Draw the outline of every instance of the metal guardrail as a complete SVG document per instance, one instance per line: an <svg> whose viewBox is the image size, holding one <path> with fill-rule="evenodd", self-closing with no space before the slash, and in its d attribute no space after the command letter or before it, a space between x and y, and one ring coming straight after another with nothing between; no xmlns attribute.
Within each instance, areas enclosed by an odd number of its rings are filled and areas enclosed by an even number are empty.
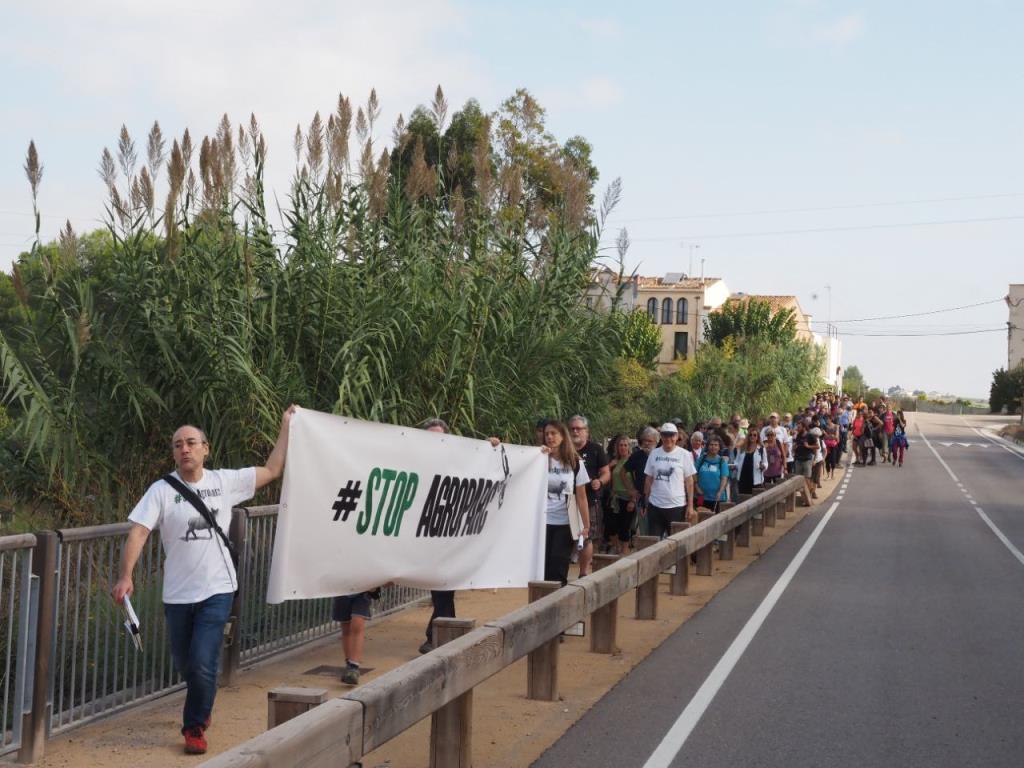
<svg viewBox="0 0 1024 768"><path fill-rule="evenodd" d="M130 522L0 538L0 673L0 755L18 749L20 760L28 762L41 758L46 737L180 689L184 684L173 667L163 615L163 559L158 530L150 535L135 567L133 603L140 620L144 651L138 653L122 627L123 617L109 595ZM264 603L276 530L277 506L233 510L232 536L243 545L232 639L224 664L224 680L245 666L335 632L341 626L330 619L330 599L295 601L273 606ZM393 587L384 590L375 615L394 612L430 596L427 591Z"/></svg>
<svg viewBox="0 0 1024 768"><path fill-rule="evenodd" d="M29 702L28 692L30 688L29 673L32 667L30 662L33 596L32 557L37 538L30 534L0 537L0 603L3 619L0 629L0 667L0 755L19 748L22 740L23 715Z"/></svg>
<svg viewBox="0 0 1024 768"><path fill-rule="evenodd" d="M637 619L655 619L660 574L674 566L673 593L680 583L686 584L690 555L696 553L698 574L711 575L712 548L718 544L721 557L731 559L734 546L748 546L751 539L795 507L796 494L804 489L804 478L794 477L665 539L642 542L646 546L562 587L552 582L532 582L530 604L470 631L336 699L326 702L202 764L206 768L315 768L351 764L431 714L431 766L462 765L470 737L471 699L467 696L475 686L522 658L527 656L527 698L557 701L558 635L589 616L592 622L592 644L598 635L611 633L611 644L604 638L606 648L614 646L615 602L629 591L637 590Z"/></svg>

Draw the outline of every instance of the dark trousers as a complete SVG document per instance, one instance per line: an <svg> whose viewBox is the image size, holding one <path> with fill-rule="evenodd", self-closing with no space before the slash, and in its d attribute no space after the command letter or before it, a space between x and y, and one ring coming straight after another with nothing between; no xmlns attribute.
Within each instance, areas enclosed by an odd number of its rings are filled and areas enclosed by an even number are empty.
<svg viewBox="0 0 1024 768"><path fill-rule="evenodd" d="M648 525L649 535L665 538L671 534L671 522L682 522L685 514L685 507L681 506L677 507L666 508L658 507L654 505L648 504Z"/></svg>
<svg viewBox="0 0 1024 768"><path fill-rule="evenodd" d="M217 679L225 625L229 617L234 597L233 593L214 594L202 602L191 604L163 604L174 665L186 683L187 691L183 709L183 729L203 726L211 713L217 688Z"/></svg>
<svg viewBox="0 0 1024 768"><path fill-rule="evenodd" d="M546 537L544 579L548 581L557 581L563 585L567 584L569 567L574 545L570 525L555 525L547 524L546 529Z"/></svg>
<svg viewBox="0 0 1024 768"><path fill-rule="evenodd" d="M431 590L431 597L433 609L431 616L426 628L426 637L429 642L433 643L433 638L432 631L433 623L436 618L455 618L455 592L447 590Z"/></svg>

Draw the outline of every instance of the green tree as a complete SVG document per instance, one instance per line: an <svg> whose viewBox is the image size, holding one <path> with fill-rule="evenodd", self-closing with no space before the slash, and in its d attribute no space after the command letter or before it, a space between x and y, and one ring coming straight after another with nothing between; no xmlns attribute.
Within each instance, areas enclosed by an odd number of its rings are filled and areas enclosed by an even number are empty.
<svg viewBox="0 0 1024 768"><path fill-rule="evenodd" d="M865 380L862 373L856 365L851 365L846 368L843 373L843 390L848 393L856 397L860 396L866 391L867 387Z"/></svg>
<svg viewBox="0 0 1024 768"><path fill-rule="evenodd" d="M990 391L989 406L992 413L1000 413L1005 407L1008 414L1015 414L1020 410L1024 396L1024 363L1008 371L1002 367L994 372Z"/></svg>
<svg viewBox="0 0 1024 768"><path fill-rule="evenodd" d="M653 370L656 366L661 350L661 332L659 326L652 322L647 313L641 310L635 310L623 315L622 352L623 356L636 361L645 368Z"/></svg>
<svg viewBox="0 0 1024 768"><path fill-rule="evenodd" d="M10 494L47 502L64 525L122 518L127 507L167 465L167 437L184 421L206 427L219 465L243 465L265 456L287 403L384 422L410 424L438 414L463 434L501 434L508 440L529 439L536 415L584 410L605 415L621 349L622 321L611 313L580 312L602 234L594 211L578 217L565 196L547 199L542 230L524 230L526 199L466 205L458 216L429 181L425 158L414 158L405 180L391 174L391 152L377 153L372 142L376 93L355 117L357 146L349 148L352 106L345 98L325 123L318 114L296 138L297 166L282 226L267 217L262 172L267 147L256 120L237 128L226 119L196 148L187 132L166 152L156 125L141 154L126 129L100 162L110 216L106 232L79 237L68 229L58 243L38 244L22 256L0 296L0 391L11 422L0 458L0 477ZM501 158L508 173L527 175L513 155ZM587 366L570 351L586 348Z"/></svg>
<svg viewBox="0 0 1024 768"><path fill-rule="evenodd" d="M794 309L782 309L773 312L771 305L767 301L756 299L739 300L731 298L719 308L708 315L704 320L705 340L712 345L720 346L728 339L742 340L747 339L759 339L774 343L787 343L795 340L797 330Z"/></svg>

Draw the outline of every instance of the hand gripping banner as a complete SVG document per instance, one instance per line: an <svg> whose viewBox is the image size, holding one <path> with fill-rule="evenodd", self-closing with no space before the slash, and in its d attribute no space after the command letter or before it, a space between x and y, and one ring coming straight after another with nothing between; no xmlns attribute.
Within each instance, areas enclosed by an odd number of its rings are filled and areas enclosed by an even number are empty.
<svg viewBox="0 0 1024 768"><path fill-rule="evenodd" d="M512 445L491 446L488 442L417 429L362 421L301 409L292 418L267 599L269 603L356 593L391 582L412 587L450 590L525 586L543 575L546 458L538 448Z"/></svg>

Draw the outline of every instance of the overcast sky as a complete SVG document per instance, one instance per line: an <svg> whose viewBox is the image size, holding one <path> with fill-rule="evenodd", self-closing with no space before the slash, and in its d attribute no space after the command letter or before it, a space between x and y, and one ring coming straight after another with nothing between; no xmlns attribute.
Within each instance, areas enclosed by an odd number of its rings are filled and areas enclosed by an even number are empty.
<svg viewBox="0 0 1024 768"><path fill-rule="evenodd" d="M1010 0L863 2L788 0L721 3L481 2L256 2L252 0L56 2L5 4L0 21L0 75L4 93L0 123L0 264L4 269L31 240L30 198L21 167L29 140L35 139L45 166L41 197L44 236L52 236L66 217L81 231L98 226L105 196L96 169L103 146L113 147L123 122L140 143L155 118L167 135L211 133L225 111L237 122L255 111L270 142L269 180L281 191L291 167L290 135L316 111L330 112L340 91L361 102L375 85L385 108L376 134L386 141L396 115L428 101L439 82L454 109L473 96L489 111L518 87L528 87L547 109L549 126L561 140L578 133L593 143L602 186L621 176L626 194L612 225L627 227L633 242L629 262L647 276L688 270L692 243L696 272L722 277L734 292L794 294L818 321L841 320L922 312L1000 299L1011 282L1024 282L1024 99L1024 4ZM1006 364L1006 330L968 335L881 337L849 334L925 334L1006 328L1006 304L995 302L971 309L886 321L838 324L844 340L844 364L858 364L870 383L987 396L992 369Z"/></svg>

